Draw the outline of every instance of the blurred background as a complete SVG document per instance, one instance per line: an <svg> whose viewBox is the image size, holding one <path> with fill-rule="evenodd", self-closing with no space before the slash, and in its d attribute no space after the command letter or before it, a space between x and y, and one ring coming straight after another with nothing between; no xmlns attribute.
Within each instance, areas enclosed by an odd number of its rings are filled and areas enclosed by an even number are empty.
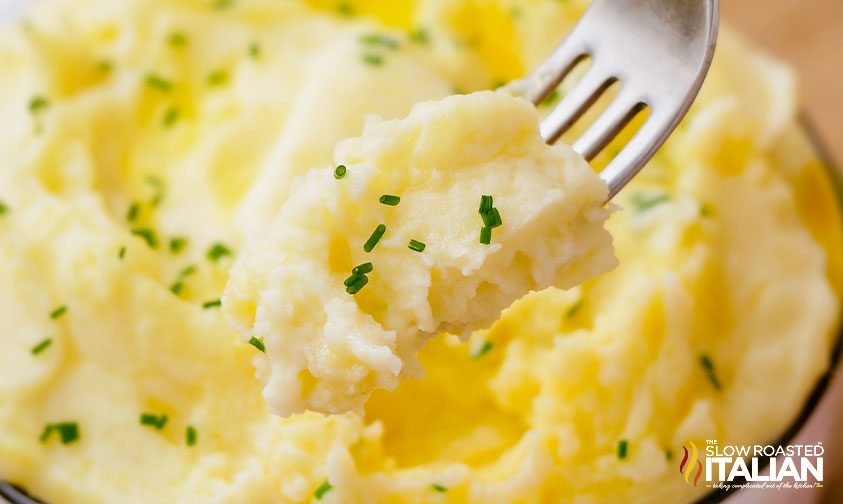
<svg viewBox="0 0 843 504"><path fill-rule="evenodd" d="M831 162L839 169L843 169L843 0L721 0L722 15L725 21L737 28L749 39L761 45L774 55L789 62L799 73L802 99L807 119L826 148ZM843 503L843 433L840 428L843 423L843 369L838 365L838 372L815 414L799 435L797 443L812 443L821 441L826 448L825 463L825 487L819 491L798 491L772 493L768 491L747 492L729 501L736 504L761 503Z"/></svg>

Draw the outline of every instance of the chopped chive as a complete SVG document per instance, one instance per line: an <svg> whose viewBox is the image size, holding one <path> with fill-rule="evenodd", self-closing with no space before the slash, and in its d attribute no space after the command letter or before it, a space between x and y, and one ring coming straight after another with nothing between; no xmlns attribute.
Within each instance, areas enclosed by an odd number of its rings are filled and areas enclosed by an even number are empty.
<svg viewBox="0 0 843 504"><path fill-rule="evenodd" d="M248 53L251 58L255 60L259 60L262 54L262 49L260 45L256 42L252 42L249 46Z"/></svg>
<svg viewBox="0 0 843 504"><path fill-rule="evenodd" d="M561 96L558 89L554 89L539 105L541 107L549 107L557 103Z"/></svg>
<svg viewBox="0 0 843 504"><path fill-rule="evenodd" d="M630 198L630 202L633 207L640 212L644 212L652 208L669 201L670 200L669 196L665 194L661 194L653 196L648 196L641 193L636 193Z"/></svg>
<svg viewBox="0 0 843 504"><path fill-rule="evenodd" d="M227 84L229 80L229 75L227 71L221 70L217 70L208 75L207 80L208 85L215 86L221 86Z"/></svg>
<svg viewBox="0 0 843 504"><path fill-rule="evenodd" d="M699 361L701 365L706 372L712 384L716 390L721 390L721 384L716 374L714 369L714 365L712 361L708 355L703 354L700 357Z"/></svg>
<svg viewBox="0 0 843 504"><path fill-rule="evenodd" d="M337 8L337 12L341 15L347 17L354 15L354 11L352 7L349 3L343 1L338 4Z"/></svg>
<svg viewBox="0 0 843 504"><path fill-rule="evenodd" d="M131 230L131 234L139 237L145 240L148 246L153 249L157 249L158 243L157 238L155 233L152 229L146 228L137 228Z"/></svg>
<svg viewBox="0 0 843 504"><path fill-rule="evenodd" d="M346 288L347 292L352 295L358 293L369 281L368 277L364 275L359 275L357 279Z"/></svg>
<svg viewBox="0 0 843 504"><path fill-rule="evenodd" d="M425 45L429 44L430 38L428 31L424 28L418 28L409 32L408 38L411 42L420 44Z"/></svg>
<svg viewBox="0 0 843 504"><path fill-rule="evenodd" d="M162 119L162 124L167 128L172 127L179 120L180 116L180 112L178 108L174 106L170 106L166 111Z"/></svg>
<svg viewBox="0 0 843 504"><path fill-rule="evenodd" d="M156 74L149 74L146 78L145 83L146 81L147 86L162 92L169 92L172 90L173 86L172 82Z"/></svg>
<svg viewBox="0 0 843 504"><path fill-rule="evenodd" d="M334 173L334 178L340 180L338 179L342 179L345 176L347 172L347 168L346 166L341 164L336 167Z"/></svg>
<svg viewBox="0 0 843 504"><path fill-rule="evenodd" d="M364 243L364 251L368 253L372 251L386 231L386 226L380 223L376 228L368 240Z"/></svg>
<svg viewBox="0 0 843 504"><path fill-rule="evenodd" d="M481 228L480 237L480 243L488 246L491 242L492 229L485 226Z"/></svg>
<svg viewBox="0 0 843 504"><path fill-rule="evenodd" d="M53 342L51 338L46 338L40 342L31 349L31 353L34 355L38 355L48 348Z"/></svg>
<svg viewBox="0 0 843 504"><path fill-rule="evenodd" d="M399 47L399 42L394 38L378 34L366 34L360 36L359 41L361 44L371 46L382 46L394 50Z"/></svg>
<svg viewBox="0 0 843 504"><path fill-rule="evenodd" d="M54 320L56 320L62 317L67 311L67 307L65 304L54 309L50 314L50 318Z"/></svg>
<svg viewBox="0 0 843 504"><path fill-rule="evenodd" d="M618 459L623 460L627 457L628 449L628 442L625 438L619 441L617 448L617 455Z"/></svg>
<svg viewBox="0 0 843 504"><path fill-rule="evenodd" d="M165 196L164 183L161 179L155 176L147 176L145 181L147 185L151 186L154 192L152 199L151 198L150 203L153 207L157 207L163 200Z"/></svg>
<svg viewBox="0 0 843 504"><path fill-rule="evenodd" d="M444 493L448 491L448 488L442 485L437 483L433 483L431 486L435 491L440 493Z"/></svg>
<svg viewBox="0 0 843 504"><path fill-rule="evenodd" d="M479 359L492 350L494 345L491 341L485 340L480 347L479 347L469 356L473 359Z"/></svg>
<svg viewBox="0 0 843 504"><path fill-rule="evenodd" d="M46 110L49 106L49 101L45 97L38 95L31 98L28 108L30 113L35 114L41 111Z"/></svg>
<svg viewBox="0 0 843 504"><path fill-rule="evenodd" d="M46 425L39 438L40 442L43 443L47 442L52 432L58 432L62 443L66 445L70 444L78 440L80 436L78 424L75 422L60 422L56 423L50 423Z"/></svg>
<svg viewBox="0 0 843 504"><path fill-rule="evenodd" d="M489 195L482 195L480 204L479 209L479 214L483 215L491 213L493 206L493 197Z"/></svg>
<svg viewBox="0 0 843 504"><path fill-rule="evenodd" d="M158 430L162 430L166 424L168 420L168 415L156 415L149 413L142 413L140 417L140 424L146 426L152 427Z"/></svg>
<svg viewBox="0 0 843 504"><path fill-rule="evenodd" d="M187 239L183 237L172 237L169 242L169 250L171 254L178 254L182 252L187 245Z"/></svg>
<svg viewBox="0 0 843 504"><path fill-rule="evenodd" d="M668 449L669 450L665 450L665 454L666 460L671 461L673 457L673 455L672 451Z"/></svg>
<svg viewBox="0 0 843 504"><path fill-rule="evenodd" d="M573 304L567 309L566 314L566 318L569 319L573 318L581 309L584 303L582 299L580 299Z"/></svg>
<svg viewBox="0 0 843 504"><path fill-rule="evenodd" d="M501 88L507 85L506 81L502 79L499 79L493 82L491 87L496 90Z"/></svg>
<svg viewBox="0 0 843 504"><path fill-rule="evenodd" d="M206 302L202 304L202 308L207 310L208 309L216 308L221 307L221 302L220 298L215 300L211 300Z"/></svg>
<svg viewBox="0 0 843 504"><path fill-rule="evenodd" d="M408 248L414 251L418 252L422 252L426 249L426 244L422 242L412 239L411 239L409 243Z"/></svg>
<svg viewBox="0 0 843 504"><path fill-rule="evenodd" d="M138 202L132 202L129 207L127 211L126 218L128 222L135 222L139 216L140 210L140 206Z"/></svg>
<svg viewBox="0 0 843 504"><path fill-rule="evenodd" d="M212 261L215 262L224 257L229 256L232 254L231 250L222 243L216 243L210 247L207 253L207 258Z"/></svg>
<svg viewBox="0 0 843 504"><path fill-rule="evenodd" d="M174 295L178 296L183 290L184 286L183 282L179 280L174 283L170 286L170 290Z"/></svg>
<svg viewBox="0 0 843 504"><path fill-rule="evenodd" d="M235 3L234 0L215 0L213 4L214 8L217 10L225 10L233 7Z"/></svg>
<svg viewBox="0 0 843 504"><path fill-rule="evenodd" d="M487 213L480 213L485 226L486 227L493 229L502 225L502 221L499 212L497 208L492 208L491 212Z"/></svg>
<svg viewBox="0 0 843 504"><path fill-rule="evenodd" d="M329 481L325 480L314 492L314 496L317 500L321 500L324 495L328 492L334 488Z"/></svg>
<svg viewBox="0 0 843 504"><path fill-rule="evenodd" d="M197 432L194 426L188 425L186 429L185 436L185 441L187 446L191 447L196 445L197 441Z"/></svg>
<svg viewBox="0 0 843 504"><path fill-rule="evenodd" d="M195 273L196 271L196 267L192 265L185 267L180 273L181 278L187 277Z"/></svg>
<svg viewBox="0 0 843 504"><path fill-rule="evenodd" d="M700 216L704 218L709 218L714 216L715 214L714 208L712 206L705 204L704 204L700 206Z"/></svg>
<svg viewBox="0 0 843 504"><path fill-rule="evenodd" d="M353 268L352 272L357 275L362 275L367 274L373 271L373 265L370 261L359 265Z"/></svg>
<svg viewBox="0 0 843 504"><path fill-rule="evenodd" d="M380 196L379 203L389 206L397 206L400 202L401 197L393 195L385 195Z"/></svg>
<svg viewBox="0 0 843 504"><path fill-rule="evenodd" d="M110 61L106 60L98 62L95 68L96 71L103 74L107 74L111 72L113 65Z"/></svg>
<svg viewBox="0 0 843 504"><path fill-rule="evenodd" d="M0 215L6 214L9 210L9 208L4 202L0 201Z"/></svg>
<svg viewBox="0 0 843 504"><path fill-rule="evenodd" d="M184 33L180 32L174 32L169 35L167 40L169 45L174 48L183 47L187 45L188 41L188 37Z"/></svg>
<svg viewBox="0 0 843 504"><path fill-rule="evenodd" d="M118 252L118 257L120 260L124 259L126 252L126 246L121 246Z"/></svg>
<svg viewBox="0 0 843 504"><path fill-rule="evenodd" d="M352 275L348 277L348 278L344 280L344 285L347 287L351 286L351 285L359 279L362 275L360 275L356 273L352 273Z"/></svg>
<svg viewBox="0 0 843 504"><path fill-rule="evenodd" d="M362 61L367 64L371 66L380 66L384 63L384 59L380 56L375 54L367 53L362 56Z"/></svg>
<svg viewBox="0 0 843 504"><path fill-rule="evenodd" d="M266 354L266 350L264 342L260 339L255 337L251 337L248 342L251 345L261 352Z"/></svg>

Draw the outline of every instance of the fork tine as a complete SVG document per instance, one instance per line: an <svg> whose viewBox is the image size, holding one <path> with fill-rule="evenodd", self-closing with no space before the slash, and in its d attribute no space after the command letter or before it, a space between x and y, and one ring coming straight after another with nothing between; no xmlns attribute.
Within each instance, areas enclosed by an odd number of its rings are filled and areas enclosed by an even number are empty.
<svg viewBox="0 0 843 504"><path fill-rule="evenodd" d="M645 165L662 145L678 121L669 114L659 114L651 109L651 115L640 129L620 152L600 173L600 177L609 187L609 201L613 198Z"/></svg>
<svg viewBox="0 0 843 504"><path fill-rule="evenodd" d="M520 81L522 88L518 94L537 105L549 95L568 75L582 61L589 56L583 45L577 42L575 37L572 33L568 38L558 45L549 56L526 78Z"/></svg>
<svg viewBox="0 0 843 504"><path fill-rule="evenodd" d="M574 150L581 154L586 160L590 161L596 157L644 107L643 103L630 93L622 90L609 106L592 125L576 142L573 146Z"/></svg>
<svg viewBox="0 0 843 504"><path fill-rule="evenodd" d="M616 79L602 72L598 68L592 67L586 74L549 114L542 122L540 128L541 134L545 141L552 144L574 124L582 115L608 88Z"/></svg>

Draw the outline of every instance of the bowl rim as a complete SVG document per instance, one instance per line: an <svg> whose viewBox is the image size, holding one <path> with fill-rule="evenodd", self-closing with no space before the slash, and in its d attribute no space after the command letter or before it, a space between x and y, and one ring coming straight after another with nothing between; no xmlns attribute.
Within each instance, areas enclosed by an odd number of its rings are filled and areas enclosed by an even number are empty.
<svg viewBox="0 0 843 504"><path fill-rule="evenodd" d="M806 425L813 416L829 387L843 356L843 321L838 320L838 326L835 330L837 336L831 351L828 367L818 379L803 403L802 409L780 436L771 444L775 446L788 445ZM830 155L825 142L821 138L815 125L805 112L800 112L797 124L816 154L833 188L838 212L843 219L843 172ZM0 499L5 499L11 504L45 504L32 497L22 489L6 481L0 480ZM712 504L721 503L741 490L726 490L722 488L715 488L692 502L696 504ZM769 458L758 467L764 470L769 463ZM742 477L733 481L739 485L747 481ZM841 305L841 314L843 314L843 305Z"/></svg>

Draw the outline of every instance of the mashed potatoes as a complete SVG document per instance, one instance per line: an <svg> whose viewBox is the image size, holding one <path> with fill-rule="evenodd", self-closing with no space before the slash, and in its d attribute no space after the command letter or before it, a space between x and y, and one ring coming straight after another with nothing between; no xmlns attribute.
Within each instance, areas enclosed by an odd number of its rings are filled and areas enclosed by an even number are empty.
<svg viewBox="0 0 843 504"><path fill-rule="evenodd" d="M266 236L245 247L231 273L223 305L248 340L258 340L268 357L259 363L261 377L267 384L263 394L275 412L284 416L309 410L338 414L352 409L362 413L362 405L373 388L395 389L399 375L419 376L416 352L431 337L442 330L462 334L491 325L505 308L530 291L549 287L570 288L615 266L610 237L604 228L608 190L594 171L568 146L548 147L538 132L539 115L532 105L521 99L489 91L417 105L406 119L367 124L364 136L339 143L334 168L314 169L297 182Z"/></svg>
<svg viewBox="0 0 843 504"><path fill-rule="evenodd" d="M433 0L314 1L310 6L282 0L55 0L30 12L26 22L0 34L0 132L0 477L16 482L48 502L130 503L135 502L680 502L706 492L684 483L675 454L686 440L748 443L774 440L790 422L827 362L837 322L840 288L841 226L831 185L797 131L794 81L788 70L758 54L725 30L709 79L693 111L657 157L615 201L623 208L608 220L620 267L569 291L549 289L519 299L489 330L474 332L467 344L446 333L432 338L418 356L425 376L371 394L362 416L306 413L282 419L269 413L251 360L261 352L240 340L218 306L233 264L247 242L271 235L272 223L300 176L333 165L336 142L362 134L365 114L404 118L416 103L489 88L519 76L543 57L584 10L584 2Z"/></svg>

